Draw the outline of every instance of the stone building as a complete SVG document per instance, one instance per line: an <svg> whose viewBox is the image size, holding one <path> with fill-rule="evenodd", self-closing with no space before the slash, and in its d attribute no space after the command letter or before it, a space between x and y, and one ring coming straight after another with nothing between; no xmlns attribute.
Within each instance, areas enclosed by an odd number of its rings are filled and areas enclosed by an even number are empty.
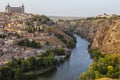
<svg viewBox="0 0 120 80"><path fill-rule="evenodd" d="M0 16L0 28L6 27L5 26L7 18L5 17Z"/></svg>
<svg viewBox="0 0 120 80"><path fill-rule="evenodd" d="M24 13L24 5L23 5L19 7L12 7L8 4L5 9L5 12L10 13Z"/></svg>

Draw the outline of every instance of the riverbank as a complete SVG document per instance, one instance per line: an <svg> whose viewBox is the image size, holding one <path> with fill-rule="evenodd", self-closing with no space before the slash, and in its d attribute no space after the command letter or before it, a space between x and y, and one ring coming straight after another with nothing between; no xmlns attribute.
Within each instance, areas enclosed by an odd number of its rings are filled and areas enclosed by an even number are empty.
<svg viewBox="0 0 120 80"><path fill-rule="evenodd" d="M34 76L32 77L34 80L34 77L44 73L57 68L55 67L57 66L49 66L51 67L44 68L40 70L28 71L30 72L25 73L25 75L29 75L27 76L32 75Z"/></svg>
<svg viewBox="0 0 120 80"><path fill-rule="evenodd" d="M49 50L44 53L41 55L36 56L36 58L32 57L26 60L24 59L16 60L15 58L14 60L9 62L6 66L0 68L0 73L1 71L0 78L0 79L5 80L19 80L17 79L24 80L28 80L32 79L32 80L37 78L38 80L72 80L77 79L80 74L86 71L87 71L89 64L93 63L92 62L92 61L89 54L87 49L88 49L89 42L76 35L76 41L77 39L76 47L71 50L71 56L68 57L70 58L66 60L58 66L57 65L58 63L56 59L55 60L55 55L63 55L63 51L61 49L57 50L52 50L54 51ZM57 68L57 70L50 70L53 68L49 66L56 66L52 69ZM27 73L28 73L28 75L24 74ZM39 73L42 75L38 75ZM36 76L37 74L38 76L38 78ZM33 73L31 72L32 70L33 72ZM45 73L43 74L40 73ZM57 54L54 54L55 53Z"/></svg>
<svg viewBox="0 0 120 80"><path fill-rule="evenodd" d="M57 65L59 64L60 60L56 60L58 59L54 57L57 56L65 56L65 54L67 58L67 54L66 54L64 49L54 49L52 50L48 50L45 52L41 54L36 56L37 57L31 57L26 59L22 58L24 59L13 59L13 60L8 62L6 65L2 66L0 66L0 79L3 80L19 80L17 79L24 80L28 80L32 79L36 76L40 74L44 73L53 69L56 69Z"/></svg>
<svg viewBox="0 0 120 80"><path fill-rule="evenodd" d="M76 47L74 47L71 51L71 57L70 55L69 59L66 60L58 66L57 65L57 70L53 71L48 71L48 72L43 74L39 76L38 75L38 79L36 80L74 80L78 79L78 76L82 73L86 71L87 71L89 64L93 63L92 62L92 59L91 59L87 49L88 49L89 42L87 40L83 39L80 37L76 35L75 35L77 43L76 42Z"/></svg>

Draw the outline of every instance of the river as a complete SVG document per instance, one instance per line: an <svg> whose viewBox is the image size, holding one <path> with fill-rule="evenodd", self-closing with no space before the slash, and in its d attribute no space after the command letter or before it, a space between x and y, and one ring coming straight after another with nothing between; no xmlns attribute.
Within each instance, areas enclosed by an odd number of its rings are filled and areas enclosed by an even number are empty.
<svg viewBox="0 0 120 80"><path fill-rule="evenodd" d="M77 47L73 48L70 58L63 63L59 66L58 65L57 70L52 71L54 70L45 73L39 76L38 80L77 80L81 73L86 72L88 68L90 63L91 64L92 63L92 59L91 59L87 49L89 44L89 42L87 40L83 39L80 37L76 35L75 34L77 41L76 46Z"/></svg>

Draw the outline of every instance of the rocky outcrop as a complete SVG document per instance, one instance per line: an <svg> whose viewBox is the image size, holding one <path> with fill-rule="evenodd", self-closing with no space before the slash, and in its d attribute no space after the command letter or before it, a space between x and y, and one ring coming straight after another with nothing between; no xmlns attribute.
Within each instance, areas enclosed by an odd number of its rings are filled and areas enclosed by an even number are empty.
<svg viewBox="0 0 120 80"><path fill-rule="evenodd" d="M106 20L100 19L98 20L85 20L81 21L79 25L76 29L76 31L80 33L80 35L90 41L91 41L92 44L91 45L92 50L94 48L98 48L101 52L102 53L113 53L111 54L116 53L114 54L120 53L120 20Z"/></svg>

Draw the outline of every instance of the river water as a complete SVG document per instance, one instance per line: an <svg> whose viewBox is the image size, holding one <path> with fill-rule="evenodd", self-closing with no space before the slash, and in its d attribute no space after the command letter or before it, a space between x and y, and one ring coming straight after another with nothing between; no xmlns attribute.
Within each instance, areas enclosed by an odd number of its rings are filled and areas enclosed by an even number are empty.
<svg viewBox="0 0 120 80"><path fill-rule="evenodd" d="M80 37L76 35L75 34L77 41L75 49L74 47L71 54L71 57L59 66L58 65L57 70L52 71L54 70L45 73L39 76L38 80L77 80L81 73L85 72L85 70L86 72L89 66L92 62L92 59L91 59L87 49L89 44L89 42L87 40L83 39Z"/></svg>

